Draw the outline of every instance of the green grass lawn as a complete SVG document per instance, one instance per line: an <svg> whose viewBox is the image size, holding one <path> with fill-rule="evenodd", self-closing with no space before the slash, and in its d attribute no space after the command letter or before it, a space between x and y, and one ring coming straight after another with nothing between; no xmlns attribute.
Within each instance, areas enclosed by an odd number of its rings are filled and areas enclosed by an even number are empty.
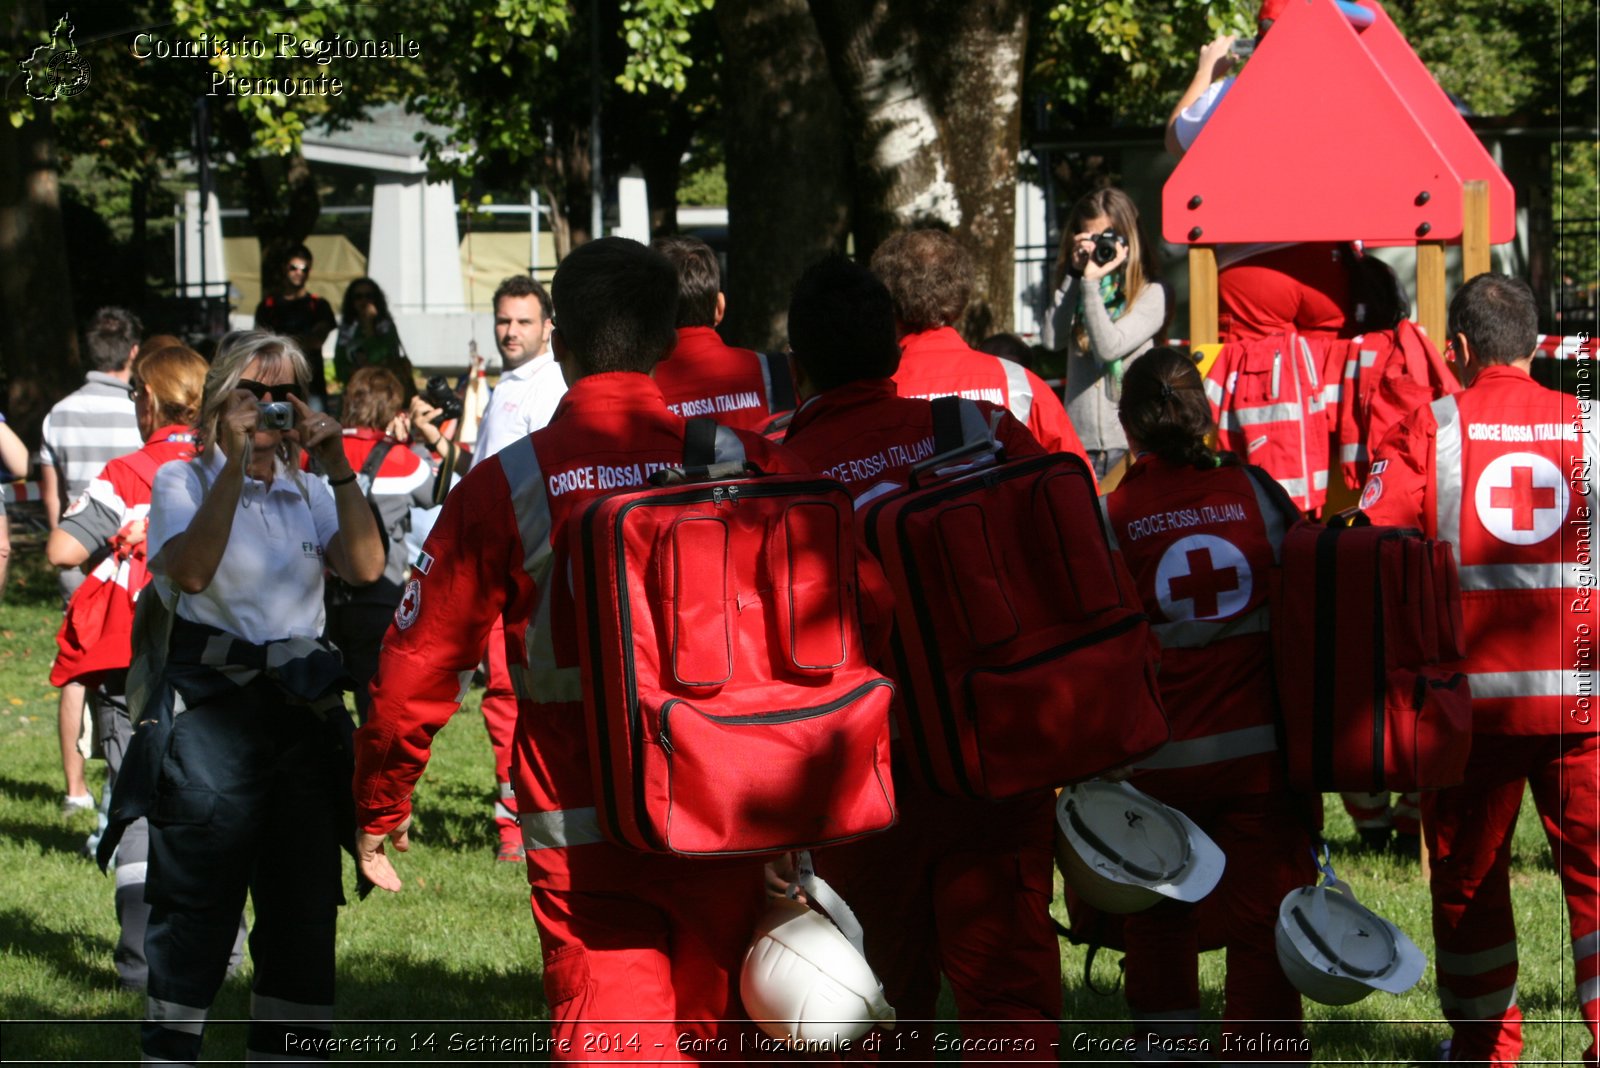
<svg viewBox="0 0 1600 1068"><path fill-rule="evenodd" d="M474 692L465 708L437 738L432 762L419 790L412 851L397 862L407 888L399 896L378 893L341 911L338 949L338 1036L393 1039L393 1049L344 1053L341 1059L516 1061L511 1056L449 1051L452 1035L541 1036L546 1012L540 988L537 936L529 916L522 868L493 861L492 762ZM110 953L116 936L111 879L78 853L94 821L87 813L64 821L58 812L62 789L55 731L55 692L46 681L57 624L54 577L37 562L39 546L18 547L10 587L0 608L0 919L0 1013L5 1060L105 1061L135 1058L143 996L119 991ZM1587 1044L1573 995L1565 912L1543 835L1528 803L1519 827L1512 859L1522 963L1518 1000L1527 1014L1525 1062L1575 1061ZM1432 970L1405 996L1377 994L1344 1009L1306 1003L1318 1063L1411 1063L1428 1060L1447 1029L1439 1022ZM1329 797L1328 824L1338 870L1364 903L1399 925L1431 956L1427 892L1414 863L1353 855L1354 833L1336 798ZM1084 949L1063 944L1064 1044L1081 1033L1112 1039L1127 1031L1121 993L1101 997L1083 986ZM249 964L227 982L213 1011L213 1021L240 1020L248 1016ZM244 1027L217 1022L207 1031L207 1057L242 1058ZM1206 1014L1221 1013L1222 959L1206 953L1201 972ZM1117 953L1101 953L1094 966L1098 986L1117 981ZM104 765L91 764L91 785L98 789ZM346 861L346 891L353 887L353 867ZM947 992L941 1014L953 1015Z"/></svg>

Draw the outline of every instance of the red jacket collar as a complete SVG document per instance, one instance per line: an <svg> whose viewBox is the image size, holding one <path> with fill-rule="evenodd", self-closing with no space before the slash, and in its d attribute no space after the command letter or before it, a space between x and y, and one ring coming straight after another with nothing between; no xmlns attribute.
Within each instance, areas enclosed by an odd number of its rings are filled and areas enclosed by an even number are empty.
<svg viewBox="0 0 1600 1068"><path fill-rule="evenodd" d="M147 445L170 443L196 445L198 438L197 433L193 427L180 424L174 424L155 430L146 442Z"/></svg>
<svg viewBox="0 0 1600 1068"><path fill-rule="evenodd" d="M898 389L892 378L858 380L817 394L805 401L796 412L790 424L788 433L792 434L810 424L828 418L846 414L859 409L868 409L898 396Z"/></svg>
<svg viewBox="0 0 1600 1068"><path fill-rule="evenodd" d="M1531 375L1524 369L1509 364L1492 364L1483 367L1477 371L1473 379L1472 387L1487 384L1515 382L1528 383L1534 382Z"/></svg>
<svg viewBox="0 0 1600 1068"><path fill-rule="evenodd" d="M606 372L584 376L569 386L562 398L552 420L559 418L568 410L620 409L625 410L667 410L660 388L649 375L637 372Z"/></svg>

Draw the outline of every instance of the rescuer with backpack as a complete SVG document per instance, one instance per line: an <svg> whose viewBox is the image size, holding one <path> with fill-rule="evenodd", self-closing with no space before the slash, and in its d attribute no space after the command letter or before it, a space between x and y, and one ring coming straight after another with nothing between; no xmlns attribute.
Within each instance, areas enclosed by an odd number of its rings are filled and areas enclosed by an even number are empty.
<svg viewBox="0 0 1600 1068"><path fill-rule="evenodd" d="M1360 508L1375 523L1415 527L1455 547L1468 657L1462 663L1471 684L1473 743L1462 784L1422 796L1423 831L1431 866L1437 980L1442 1007L1453 1028L1448 1060L1514 1062L1521 1051L1521 1013L1516 1000L1518 957L1509 875L1510 845L1526 783L1543 821L1566 896L1580 1011L1592 1040L1582 1062L1593 1065L1600 1004L1600 854L1596 840L1599 745L1595 722L1594 488L1600 444L1593 400L1545 389L1528 375L1537 341L1537 305L1526 282L1503 275L1483 273L1460 287L1448 307L1448 338L1469 386L1412 412L1380 443L1361 497Z"/></svg>
<svg viewBox="0 0 1600 1068"><path fill-rule="evenodd" d="M586 723L573 591L568 584L567 518L611 489L639 484L643 471L684 464L686 423L668 409L648 372L673 345L677 279L665 258L631 241L610 237L581 246L563 261L551 286L560 324L552 343L569 388L549 425L476 465L449 497L424 547L385 642L367 723L357 732L356 798L361 868L381 887L397 892L401 884L383 848L386 837L402 852L408 847L413 788L427 761L432 736L455 710L495 618L504 618L520 708L512 769L543 956L544 988L561 1059L675 1059L680 1037L729 1040L736 1057L741 1036L755 1036L742 1017L736 989L740 963L764 906L762 858L687 859L624 849L603 834ZM722 429L752 463L771 474L799 470L789 454L757 435Z"/></svg>
<svg viewBox="0 0 1600 1068"><path fill-rule="evenodd" d="M1061 1000L1059 950L1047 910L1052 893L1051 839L1054 793L1045 787L1002 802L943 795L919 778L904 730L893 757L900 822L884 834L817 852L816 867L854 908L864 930L866 955L902 1021L936 1018L941 972L950 980L966 1040L994 1041L1027 1060L1054 1056ZM810 267L795 287L788 322L800 403L784 443L817 471L844 483L864 513L871 503L906 487L914 464L935 453L935 404L897 394L895 310L888 289L866 269L838 257ZM1023 423L993 403L961 401L962 420L976 420L979 436L999 442L1011 458L1044 454ZM931 1058L933 1030L898 1028L893 1056Z"/></svg>
<svg viewBox="0 0 1600 1068"><path fill-rule="evenodd" d="M1281 898L1313 875L1309 836L1285 784L1275 733L1276 711L1267 615L1268 584L1285 532L1299 514L1267 474L1208 448L1207 436L1214 429L1201 378L1191 359L1172 348L1157 348L1137 359L1124 375L1119 413L1136 460L1117 488L1104 499L1109 524L1162 644L1161 693L1172 731L1168 745L1135 764L1131 784L1188 815L1226 854L1226 866L1216 895L1225 900L1223 940L1228 952L1222 1047L1241 1055L1249 1048L1228 1038L1263 1035L1302 1042L1300 997L1277 963L1274 935ZM1169 900L1125 917L1126 994L1138 1038L1154 1046L1194 1037L1200 1010L1198 973L1199 931L1196 906Z"/></svg>

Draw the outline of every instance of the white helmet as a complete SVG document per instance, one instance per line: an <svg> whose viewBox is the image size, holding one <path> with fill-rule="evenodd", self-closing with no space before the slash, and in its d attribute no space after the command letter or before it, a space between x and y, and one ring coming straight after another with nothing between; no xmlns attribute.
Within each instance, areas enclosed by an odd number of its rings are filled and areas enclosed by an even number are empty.
<svg viewBox="0 0 1600 1068"><path fill-rule="evenodd" d="M861 952L825 916L791 899L776 899L760 921L740 973L740 993L747 1015L769 1036L805 1049L833 1049L864 1036L876 1023L892 1029L896 1012L886 1003L883 988Z"/></svg>
<svg viewBox="0 0 1600 1068"><path fill-rule="evenodd" d="M1187 817L1124 782L1091 781L1063 789L1057 801L1057 853L1064 879L1088 904L1108 913L1133 913L1148 908L1165 897L1187 902L1199 901L1215 887L1224 869L1225 856L1210 838Z"/></svg>
<svg viewBox="0 0 1600 1068"><path fill-rule="evenodd" d="M1346 1005L1359 1001L1375 990L1402 994L1417 982L1425 968L1425 956L1402 931L1358 903L1348 886L1337 879L1324 860L1325 881L1320 885L1300 887L1286 895L1280 905L1276 937L1277 957L1287 977L1300 992L1315 1001L1331 1005Z"/></svg>

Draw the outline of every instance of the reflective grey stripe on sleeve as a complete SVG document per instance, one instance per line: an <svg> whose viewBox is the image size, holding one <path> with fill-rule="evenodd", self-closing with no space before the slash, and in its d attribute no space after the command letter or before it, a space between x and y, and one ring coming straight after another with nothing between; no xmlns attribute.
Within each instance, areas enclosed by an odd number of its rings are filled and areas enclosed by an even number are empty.
<svg viewBox="0 0 1600 1068"><path fill-rule="evenodd" d="M714 442L714 462L719 464L728 463L743 465L746 461L746 452L743 442L731 428L719 425L716 431Z"/></svg>
<svg viewBox="0 0 1600 1068"><path fill-rule="evenodd" d="M1340 462L1353 463L1361 462L1368 459L1366 446L1360 442L1356 444L1345 444L1340 446Z"/></svg>
<svg viewBox="0 0 1600 1068"><path fill-rule="evenodd" d="M1459 953L1440 950L1436 951L1436 961L1440 970L1453 976L1465 976L1482 974L1514 963L1518 960L1517 943L1514 939L1504 944L1475 952Z"/></svg>
<svg viewBox="0 0 1600 1068"><path fill-rule="evenodd" d="M333 1006L303 1003L252 992L251 997L251 1019L256 1020L268 1020L290 1022L330 1022L333 1018Z"/></svg>
<svg viewBox="0 0 1600 1068"><path fill-rule="evenodd" d="M774 398L772 376L772 364L767 353L756 352L756 361L760 369L763 382L763 395L766 399L769 414L773 414L773 402Z"/></svg>
<svg viewBox="0 0 1600 1068"><path fill-rule="evenodd" d="M119 889L129 886L138 885L143 885L146 881L148 862L142 861L123 864L117 864L115 868L115 886Z"/></svg>
<svg viewBox="0 0 1600 1068"><path fill-rule="evenodd" d="M1552 696L1561 696L1566 693L1594 692L1580 689L1579 684L1586 673L1559 670L1551 670L1469 673L1469 678L1472 696L1476 699Z"/></svg>
<svg viewBox="0 0 1600 1068"><path fill-rule="evenodd" d="M475 674L475 668L467 668L458 673L458 690L455 700L457 705L462 703L470 690L472 681Z"/></svg>
<svg viewBox="0 0 1600 1068"><path fill-rule="evenodd" d="M1577 997L1581 1007L1600 997L1600 976L1586 980L1579 984Z"/></svg>
<svg viewBox="0 0 1600 1068"><path fill-rule="evenodd" d="M1444 987L1439 988L1440 1005L1446 1014L1469 1020L1498 1019L1516 1005L1516 984L1506 988L1475 997L1458 997Z"/></svg>
<svg viewBox="0 0 1600 1068"><path fill-rule="evenodd" d="M1510 563L1467 565L1458 568L1458 580L1461 590L1561 589L1576 588L1580 585L1580 576L1588 573L1587 565L1572 563Z"/></svg>
<svg viewBox="0 0 1600 1068"><path fill-rule="evenodd" d="M511 491L511 502L515 513L524 554L523 568L537 585L542 585L552 556L551 535L552 521L541 469L530 437L525 435L497 453Z"/></svg>
<svg viewBox="0 0 1600 1068"><path fill-rule="evenodd" d="M1270 627L1267 609L1263 606L1247 614L1225 621L1201 620L1186 620L1152 625L1152 629L1164 648L1202 648L1224 638L1267 632Z"/></svg>
<svg viewBox="0 0 1600 1068"><path fill-rule="evenodd" d="M1033 390L1026 371L1020 364L995 357L1000 363L1005 374L1007 385L1007 407L1018 421L1027 424L1030 415L1033 401Z"/></svg>
<svg viewBox="0 0 1600 1068"><path fill-rule="evenodd" d="M1266 473L1259 469L1247 469L1246 475L1254 494L1258 509L1263 521L1268 542L1272 548L1274 563L1281 562L1281 548L1292 517L1285 516L1280 510L1280 501L1272 496L1260 480Z"/></svg>
<svg viewBox="0 0 1600 1068"><path fill-rule="evenodd" d="M208 1010L204 1008L185 1005L152 997L147 997L146 1019L167 1029L197 1036L203 1032Z"/></svg>
<svg viewBox="0 0 1600 1068"><path fill-rule="evenodd" d="M1434 448L1434 481L1436 508L1436 538L1454 545L1456 554L1460 558L1460 524L1463 469L1462 464L1462 435L1458 408L1454 395L1447 395L1432 403L1431 407L1437 426Z"/></svg>
<svg viewBox="0 0 1600 1068"><path fill-rule="evenodd" d="M515 820L517 815L514 789L509 782L500 782L498 786L498 797L494 806L495 818L499 820Z"/></svg>
<svg viewBox="0 0 1600 1068"><path fill-rule="evenodd" d="M1600 951L1600 930L1576 939L1572 941L1572 950L1574 962L1580 961Z"/></svg>
<svg viewBox="0 0 1600 1068"><path fill-rule="evenodd" d="M527 850L558 848L597 843L604 840L600 830L596 807L587 807L536 813L521 813L520 818L524 845Z"/></svg>
<svg viewBox="0 0 1600 1068"><path fill-rule="evenodd" d="M1269 724L1179 741L1169 742L1150 757L1137 763L1135 767L1142 770L1168 770L1195 767L1277 751L1275 728Z"/></svg>
<svg viewBox="0 0 1600 1068"><path fill-rule="evenodd" d="M1215 380L1208 378L1204 380L1204 390L1207 398L1214 407L1220 408L1225 397L1225 392L1223 386Z"/></svg>

